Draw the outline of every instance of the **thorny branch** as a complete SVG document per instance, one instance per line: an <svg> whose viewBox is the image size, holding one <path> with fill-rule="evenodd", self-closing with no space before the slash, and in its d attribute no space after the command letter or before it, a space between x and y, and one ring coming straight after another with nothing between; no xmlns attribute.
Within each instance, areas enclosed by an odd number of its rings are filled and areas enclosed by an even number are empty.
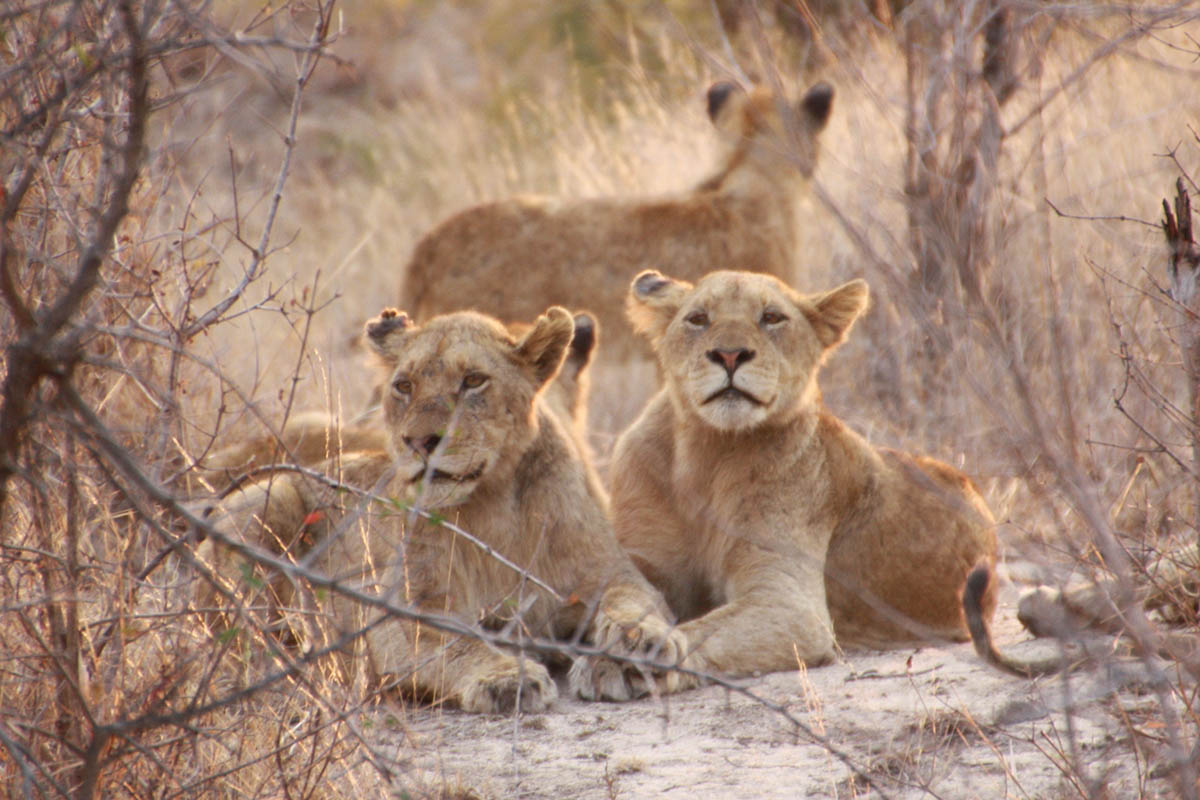
<svg viewBox="0 0 1200 800"><path fill-rule="evenodd" d="M49 791L84 798L96 796L111 765L136 752L165 776L173 771L159 753L172 751L168 740L135 739L110 726L161 711L178 685L178 677L164 674L141 704L122 707L136 695L98 699L85 683L123 679L95 673L123 658L120 652L101 663L106 642L127 646L124 607L136 590L113 588L114 620L98 641L85 631L80 592L97 568L86 536L97 514L123 514L120 504L89 507L75 450L77 436L97 461L90 475L130 501L124 512L162 535L170 535L120 486L109 452L88 448L100 416L67 423L66 453L55 453L52 406L84 401L76 381L90 370L134 375L119 352L116 361L105 358L104 323L124 315L131 329L143 330L139 312L131 313L120 292L100 292L112 263L118 280L126 278L126 263L113 257L115 246L137 248L116 238L131 210L144 169L148 119L165 101L151 99L149 70L161 59L198 49L282 47L301 54L282 159L262 232L242 284L223 302L169 337L145 335L146 343L176 352L182 342L223 319L247 285L261 276L293 151L301 96L327 45L332 2L321 2L308 42L223 34L212 26L181 23L192 11L185 4L110 0L100 3L61 0L5 9L1 46L20 57L0 65L0 145L4 153L4 185L0 186L0 289L5 339L0 415L0 520L43 529L37 548L6 547L5 591L21 576L21 560L46 594L27 609L5 608L26 639L41 673L25 674L17 690L68 698L66 708L51 702L48 725L21 725L19 733L0 723L0 763L12 762L28 794ZM53 510L65 514L65 554L55 550ZM35 498L32 512L19 502L13 478L20 478ZM134 455L110 436L107 441L122 451L124 467L138 466ZM139 288L160 275L153 269L149 280L133 275ZM65 482L66 492L56 492L56 481ZM29 662L29 652L14 657Z"/></svg>
<svg viewBox="0 0 1200 800"><path fill-rule="evenodd" d="M303 50L303 58L297 73L285 138L283 154L268 208L263 230L257 246L251 253L251 259L240 282L217 304L202 314L191 324L184 327L180 334L183 340L187 340L219 319L240 299L248 287L260 277L262 266L269 252L268 247L290 168L296 140L296 133L304 91L316 68L322 53L321 44L327 40L332 10L331 6L321 8L311 34L308 48Z"/></svg>
<svg viewBox="0 0 1200 800"><path fill-rule="evenodd" d="M73 280L62 294L42 313L32 314L20 301L8 270L4 267L3 292L10 309L22 329L16 341L7 347L7 373L0 393L4 403L0 416L0 518L4 514L9 481L16 469L16 450L30 413L30 399L44 376L68 374L78 356L78 337L69 333L61 337L62 330L78 311L97 283L103 258L109 252L116 229L128 211L129 196L141 168L148 110L147 60L142 48L142 32L137 22L131 0L126 0L117 6L124 31L130 42L130 56L126 67L127 129L123 144L112 146L121 169L112 180L107 204L80 255ZM5 218L0 243L9 242L11 220ZM0 264L6 264L11 255L7 245L1 243Z"/></svg>

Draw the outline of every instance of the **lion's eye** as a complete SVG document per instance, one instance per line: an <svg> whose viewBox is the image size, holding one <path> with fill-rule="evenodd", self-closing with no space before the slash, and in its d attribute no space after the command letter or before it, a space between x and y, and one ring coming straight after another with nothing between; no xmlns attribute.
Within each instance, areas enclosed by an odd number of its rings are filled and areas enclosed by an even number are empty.
<svg viewBox="0 0 1200 800"><path fill-rule="evenodd" d="M788 317L780 312L768 309L764 311L760 319L761 324L766 325L777 325L783 322L787 321Z"/></svg>
<svg viewBox="0 0 1200 800"><path fill-rule="evenodd" d="M481 387L487 383L489 379L487 375L476 372L470 372L465 375L462 382L463 389L476 389Z"/></svg>
<svg viewBox="0 0 1200 800"><path fill-rule="evenodd" d="M710 321L706 312L702 311L695 311L688 315L684 320L690 325L703 328L708 326Z"/></svg>
<svg viewBox="0 0 1200 800"><path fill-rule="evenodd" d="M392 385L393 393L397 395L406 397L412 394L413 388L413 384L411 380L405 377L400 377L395 380Z"/></svg>

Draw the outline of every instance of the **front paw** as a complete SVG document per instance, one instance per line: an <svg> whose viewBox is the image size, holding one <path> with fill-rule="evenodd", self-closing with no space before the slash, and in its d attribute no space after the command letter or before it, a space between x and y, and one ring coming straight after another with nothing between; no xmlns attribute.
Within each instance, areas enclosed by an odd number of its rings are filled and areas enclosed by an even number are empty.
<svg viewBox="0 0 1200 800"><path fill-rule="evenodd" d="M527 660L520 662L514 659L511 663L496 666L472 676L460 695L460 705L466 711L490 714L508 714L519 708L520 712L543 712L557 697L557 688L543 664Z"/></svg>
<svg viewBox="0 0 1200 800"><path fill-rule="evenodd" d="M673 670L652 668L646 663L633 663L596 656L578 657L572 665L568 678L571 691L583 699L592 700L625 701L654 693L672 693L697 685L692 677ZM675 666L683 664L688 648L686 636L660 616L654 614L623 624L607 616L597 621L593 635L596 646L606 653L656 664Z"/></svg>

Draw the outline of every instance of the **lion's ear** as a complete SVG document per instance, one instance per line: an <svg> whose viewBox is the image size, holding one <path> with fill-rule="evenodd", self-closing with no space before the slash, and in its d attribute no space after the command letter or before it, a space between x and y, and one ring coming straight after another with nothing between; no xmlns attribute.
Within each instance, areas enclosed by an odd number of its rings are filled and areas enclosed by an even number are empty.
<svg viewBox="0 0 1200 800"><path fill-rule="evenodd" d="M730 98L743 91L738 85L730 81L721 81L711 85L706 94L706 103L707 113L711 121L715 124L722 110Z"/></svg>
<svg viewBox="0 0 1200 800"><path fill-rule="evenodd" d="M365 335L373 351L390 363L398 359L398 349L403 337L413 329L414 325L407 313L391 308L385 308L379 316L368 321L365 326Z"/></svg>
<svg viewBox="0 0 1200 800"><path fill-rule="evenodd" d="M575 314L573 318L573 333L569 348L569 353L567 359L574 367L577 372L588 365L594 354L598 336L598 323L592 315L584 310Z"/></svg>
<svg viewBox="0 0 1200 800"><path fill-rule="evenodd" d="M529 331L517 342L515 350L518 358L532 369L535 381L540 386L550 380L559 370L575 332L575 322L570 312L558 305L550 308L535 321Z"/></svg>
<svg viewBox="0 0 1200 800"><path fill-rule="evenodd" d="M626 311L635 331L644 335L653 343L657 342L679 310L692 285L686 282L672 279L655 270L647 270L639 274L632 282L626 303Z"/></svg>
<svg viewBox="0 0 1200 800"><path fill-rule="evenodd" d="M808 124L813 131L821 131L826 125L830 116L834 94L834 89L829 83L821 82L812 87L799 101L797 111Z"/></svg>
<svg viewBox="0 0 1200 800"><path fill-rule="evenodd" d="M832 290L806 298L812 309L807 314L821 344L828 349L840 344L845 338L853 324L866 308L868 303L869 291L867 283L859 278Z"/></svg>

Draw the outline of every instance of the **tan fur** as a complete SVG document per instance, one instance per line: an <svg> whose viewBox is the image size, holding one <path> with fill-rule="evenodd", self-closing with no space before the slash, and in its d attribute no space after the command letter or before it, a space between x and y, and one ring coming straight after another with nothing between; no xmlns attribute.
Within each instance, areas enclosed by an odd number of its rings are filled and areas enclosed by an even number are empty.
<svg viewBox="0 0 1200 800"><path fill-rule="evenodd" d="M817 137L827 120L833 91L825 84L813 88L794 108L762 87L748 93L720 83L709 90L709 113L728 147L713 173L694 190L655 198L612 198L565 201L518 197L468 208L438 225L418 243L403 277L402 304L421 318L469 306L509 322L531 318L551 303L595 311L606 336L603 360L619 364L640 350L621 316L628 281L641 270L654 266L691 280L727 264L790 278L797 246L795 194L817 163Z"/></svg>
<svg viewBox="0 0 1200 800"><path fill-rule="evenodd" d="M268 435L252 436L214 451L197 463L197 470L213 489L223 489L244 476L277 463L312 465L336 458L339 454L366 451L384 451L386 439L380 426L372 421L345 423L324 411L304 411L291 416L280 430L278 436Z"/></svg>
<svg viewBox="0 0 1200 800"><path fill-rule="evenodd" d="M867 285L859 280L818 295L803 296L769 275L717 271L693 285L650 272L636 278L629 296L629 314L636 328L651 338L666 385L618 442L611 469L615 528L619 540L679 616L691 650L685 665L737 675L795 668L799 662L818 665L833 658L835 645L881 647L967 638L959 597L967 572L978 562L993 563L996 547L993 521L979 493L964 475L941 462L871 446L824 409L816 381L818 368L867 305ZM991 617L994 595L983 597L984 614ZM721 393L730 383L745 394Z"/></svg>
<svg viewBox="0 0 1200 800"><path fill-rule="evenodd" d="M582 633L585 641L623 652L650 652L668 661L680 658L686 643L668 623L666 606L617 545L607 514L606 494L557 411L542 399L542 390L560 369L573 334L572 317L562 308L551 308L517 339L496 320L471 312L446 315L417 327L406 315L388 311L367 325L368 339L389 368L383 401L385 451L347 453L323 466L344 483L436 512L555 589L558 599L445 527L404 512L393 502L366 503L293 473L282 472L237 491L221 503L214 518L226 533L287 551L298 538L313 567L373 593L494 629L516 624L525 635L569 637ZM419 694L450 699L473 711L494 712L513 708L519 691L522 710L542 710L558 691L544 666L469 638L451 639L426 626L393 620L374 627L364 636L370 667L377 676L399 676ZM628 671L596 659L578 661L569 673L572 690L584 696L626 700L640 687ZM379 616L333 592L329 602L338 630L352 630Z"/></svg>
<svg viewBox="0 0 1200 800"><path fill-rule="evenodd" d="M246 475L278 463L310 465L334 459L341 453L386 450L387 438L380 418L381 394L377 389L369 411L346 423L324 411L310 410L292 414L276 435L251 436L242 441L218 449L201 459L196 466L197 471L212 488L220 490ZM561 368L555 378L545 388L539 397L560 421L566 422L576 445L590 457L586 434L590 383L588 367L594 354L599 334L594 319L587 312L578 312L573 317L574 332ZM530 330L531 324L516 323L508 326L509 333L518 339Z"/></svg>

